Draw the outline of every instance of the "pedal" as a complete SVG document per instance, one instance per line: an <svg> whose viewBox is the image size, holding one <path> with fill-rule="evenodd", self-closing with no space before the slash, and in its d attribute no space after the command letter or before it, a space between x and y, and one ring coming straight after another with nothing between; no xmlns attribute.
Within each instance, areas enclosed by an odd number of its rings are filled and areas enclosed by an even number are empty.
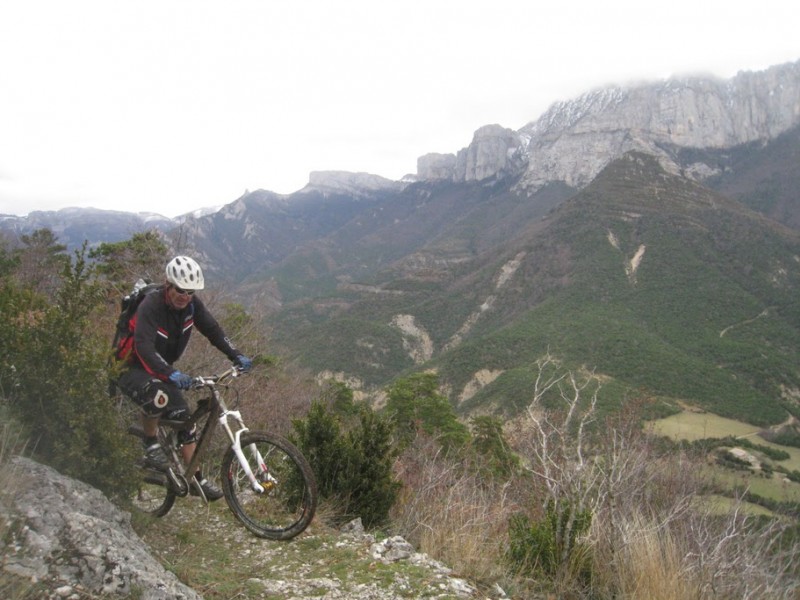
<svg viewBox="0 0 800 600"><path fill-rule="evenodd" d="M193 477L190 485L191 485L193 489L190 493L194 496L200 497L204 503L209 504L208 499L207 499L200 483L197 478Z"/></svg>

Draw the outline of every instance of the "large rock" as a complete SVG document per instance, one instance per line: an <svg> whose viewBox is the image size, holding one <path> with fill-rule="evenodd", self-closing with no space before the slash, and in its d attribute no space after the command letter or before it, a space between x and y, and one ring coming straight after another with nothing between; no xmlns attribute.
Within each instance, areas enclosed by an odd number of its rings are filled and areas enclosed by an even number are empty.
<svg viewBox="0 0 800 600"><path fill-rule="evenodd" d="M130 525L130 515L116 507L99 491L83 483L64 476L52 469L25 458L15 457L14 462L20 485L10 507L4 507L3 518L11 524L0 542L3 557L1 566L5 571L39 582L45 582L61 595L69 595L70 591L125 597L133 595L144 600L194 600L202 597L183 584L151 556L147 547Z"/></svg>
<svg viewBox="0 0 800 600"><path fill-rule="evenodd" d="M505 176L514 175L521 171L527 164L524 146L519 135L511 129L504 128L499 125L487 125L477 130L469 147L459 152L456 159L455 176L457 180L472 181L481 181L496 176Z"/></svg>
<svg viewBox="0 0 800 600"><path fill-rule="evenodd" d="M451 180L454 178L456 161L456 154L430 153L417 158L417 175L420 179L427 180Z"/></svg>
<svg viewBox="0 0 800 600"><path fill-rule="evenodd" d="M495 124L482 127L476 131L469 146L455 154L428 154L419 158L417 162L418 178L426 180L442 179L456 181L482 181L490 178L514 175L521 172L527 164L523 139L514 131Z"/></svg>

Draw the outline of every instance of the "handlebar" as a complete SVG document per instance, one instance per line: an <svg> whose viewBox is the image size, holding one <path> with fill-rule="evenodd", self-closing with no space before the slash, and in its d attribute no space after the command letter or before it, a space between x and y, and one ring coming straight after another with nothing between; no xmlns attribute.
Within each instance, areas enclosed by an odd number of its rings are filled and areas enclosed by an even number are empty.
<svg viewBox="0 0 800 600"><path fill-rule="evenodd" d="M241 368L233 364L230 368L217 375L207 376L198 376L193 378L190 389L198 389L204 387L211 387L224 380L230 377L236 377L244 371Z"/></svg>

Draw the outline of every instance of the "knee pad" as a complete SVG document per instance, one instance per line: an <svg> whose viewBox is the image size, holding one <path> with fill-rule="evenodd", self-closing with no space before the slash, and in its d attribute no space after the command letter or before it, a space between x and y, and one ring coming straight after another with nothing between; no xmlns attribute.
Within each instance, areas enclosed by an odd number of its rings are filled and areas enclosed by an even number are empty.
<svg viewBox="0 0 800 600"><path fill-rule="evenodd" d="M150 416L157 416L163 413L170 401L170 396L169 389L164 383L159 380L153 380L145 386L140 399L136 399L145 413Z"/></svg>

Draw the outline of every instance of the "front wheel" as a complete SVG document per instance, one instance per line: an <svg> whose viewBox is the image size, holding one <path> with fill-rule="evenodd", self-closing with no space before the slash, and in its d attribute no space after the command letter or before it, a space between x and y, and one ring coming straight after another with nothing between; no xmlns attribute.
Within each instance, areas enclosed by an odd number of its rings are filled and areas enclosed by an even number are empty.
<svg viewBox="0 0 800 600"><path fill-rule="evenodd" d="M241 447L250 469L256 478L261 491L255 490L233 449L229 448L223 458L221 468L221 480L224 496L234 515L255 535L275 540L287 540L304 531L313 518L317 501L317 491L314 475L305 458L293 444L282 437L262 432L249 432L242 435Z"/></svg>

